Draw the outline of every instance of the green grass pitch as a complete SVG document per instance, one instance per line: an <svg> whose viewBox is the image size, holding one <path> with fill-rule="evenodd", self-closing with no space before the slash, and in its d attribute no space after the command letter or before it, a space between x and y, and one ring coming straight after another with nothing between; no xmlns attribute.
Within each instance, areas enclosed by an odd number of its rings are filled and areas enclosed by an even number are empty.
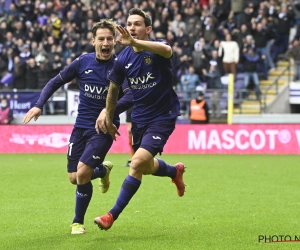
<svg viewBox="0 0 300 250"><path fill-rule="evenodd" d="M129 170L124 166L129 156L109 154L106 159L112 161L115 165L111 175L111 187L107 194L100 194L97 185L97 180L93 181L94 193L85 218L85 225L88 232L84 235L70 235L70 226L74 215L75 187L69 183L66 171L66 156L62 154L33 154L5 155L1 154L0 159L0 250L25 250L29 249L46 250L75 250L79 249L124 250L219 250L278 249L300 249L300 242L276 243L266 244L258 242L258 235L281 235L300 236L299 160L299 156L253 155L162 155L163 159L172 164L181 161L186 164L187 170L184 176L187 186L185 196L180 199L177 195L176 188L169 178L145 176L139 190L110 230L101 232L93 223L94 217L104 214L114 205L122 183Z"/></svg>

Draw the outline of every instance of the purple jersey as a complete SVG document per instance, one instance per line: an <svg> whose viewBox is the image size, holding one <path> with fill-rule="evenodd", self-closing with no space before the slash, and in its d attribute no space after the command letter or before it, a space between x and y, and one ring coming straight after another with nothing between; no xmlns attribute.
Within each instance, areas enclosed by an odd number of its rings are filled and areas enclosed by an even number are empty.
<svg viewBox="0 0 300 250"><path fill-rule="evenodd" d="M132 114L132 122L142 124L146 124L150 122L172 119L180 115L180 104L177 96L173 88L171 63L171 59L168 59L156 54L146 51L136 53L131 46L125 48L119 55L109 76L110 80L119 85L123 83L124 79L127 79L129 87L132 91L134 103L134 108Z"/></svg>
<svg viewBox="0 0 300 250"><path fill-rule="evenodd" d="M39 99L35 106L42 108L43 106L49 98L58 88L77 77L78 77L80 84L80 89L78 113L74 127L94 129L96 120L101 111L106 105L106 99L109 86L108 74L112 69L116 56L113 55L111 59L107 61L102 61L96 58L95 53L90 53L88 54L82 55L73 61L70 65L66 67L55 77L49 81L43 90ZM119 124L119 113L116 112L113 121L115 124ZM129 89L126 80L122 86L124 92Z"/></svg>

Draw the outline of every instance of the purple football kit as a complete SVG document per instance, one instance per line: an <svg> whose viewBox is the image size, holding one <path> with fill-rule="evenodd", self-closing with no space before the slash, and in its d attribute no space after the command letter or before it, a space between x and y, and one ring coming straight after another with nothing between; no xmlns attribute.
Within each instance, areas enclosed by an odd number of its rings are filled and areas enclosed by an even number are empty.
<svg viewBox="0 0 300 250"><path fill-rule="evenodd" d="M43 106L52 94L59 88L69 82L78 76L79 82L79 98L78 113L74 127L70 137L67 158L68 156L68 172L77 172L78 160L93 168L95 168L102 163L113 142L112 138L109 134L97 133L95 129L95 124L100 112L106 107L106 98L109 86L108 76L113 67L116 57L115 55L110 59L106 61L97 59L95 53L90 53L81 56L76 59L68 66L63 69L57 76L50 80L43 90L39 99L35 106L42 109ZM125 80L122 84L122 91L120 91L120 97L124 94L122 99L118 103L113 122L118 128L120 124L119 114L129 108L132 104L132 94Z"/></svg>
<svg viewBox="0 0 300 250"><path fill-rule="evenodd" d="M128 85L132 92L134 104L134 108L132 112L132 124L133 146L136 151L140 146L148 151L154 156L158 153L162 153L164 145L175 128L176 119L180 114L180 105L178 97L173 89L172 80L171 60L147 51L138 52L134 52L132 47L126 47L119 55L109 76L110 81L122 86L123 81L127 79Z"/></svg>

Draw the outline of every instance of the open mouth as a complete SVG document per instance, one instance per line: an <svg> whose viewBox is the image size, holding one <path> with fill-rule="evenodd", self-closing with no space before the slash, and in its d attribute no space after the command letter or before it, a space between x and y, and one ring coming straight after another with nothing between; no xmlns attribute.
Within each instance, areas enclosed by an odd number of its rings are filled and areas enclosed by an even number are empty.
<svg viewBox="0 0 300 250"><path fill-rule="evenodd" d="M109 54L110 50L107 48L103 48L101 51L103 56L105 57L109 56Z"/></svg>
<svg viewBox="0 0 300 250"><path fill-rule="evenodd" d="M131 33L131 36L136 39L137 38L137 34L135 33Z"/></svg>

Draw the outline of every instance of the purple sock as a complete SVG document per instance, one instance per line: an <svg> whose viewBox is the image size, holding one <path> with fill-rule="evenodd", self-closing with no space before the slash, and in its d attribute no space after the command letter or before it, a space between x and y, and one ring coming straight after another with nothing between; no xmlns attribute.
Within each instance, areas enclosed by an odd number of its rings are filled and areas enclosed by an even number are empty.
<svg viewBox="0 0 300 250"><path fill-rule="evenodd" d="M118 217L125 207L126 207L130 200L136 192L138 189L141 183L142 182L133 177L129 175L128 175L124 181L123 183L118 197L116 203L113 208L109 211L112 215L115 221Z"/></svg>
<svg viewBox="0 0 300 250"><path fill-rule="evenodd" d="M97 178L103 178L106 174L107 170L106 169L103 165L102 163L100 166L101 167L97 167L95 168L91 178L91 180L93 180Z"/></svg>
<svg viewBox="0 0 300 250"><path fill-rule="evenodd" d="M167 176L173 179L174 178L176 177L176 168L173 166L171 166L164 162L162 159L156 158L158 160L159 164L159 166L157 170L153 175L155 176L159 176L164 177L162 176Z"/></svg>
<svg viewBox="0 0 300 250"><path fill-rule="evenodd" d="M91 182L88 182L88 183L81 185L77 185L76 196L75 216L73 220L73 223L78 223L83 224L84 222L84 217L90 201L92 196L93 191L93 187Z"/></svg>

